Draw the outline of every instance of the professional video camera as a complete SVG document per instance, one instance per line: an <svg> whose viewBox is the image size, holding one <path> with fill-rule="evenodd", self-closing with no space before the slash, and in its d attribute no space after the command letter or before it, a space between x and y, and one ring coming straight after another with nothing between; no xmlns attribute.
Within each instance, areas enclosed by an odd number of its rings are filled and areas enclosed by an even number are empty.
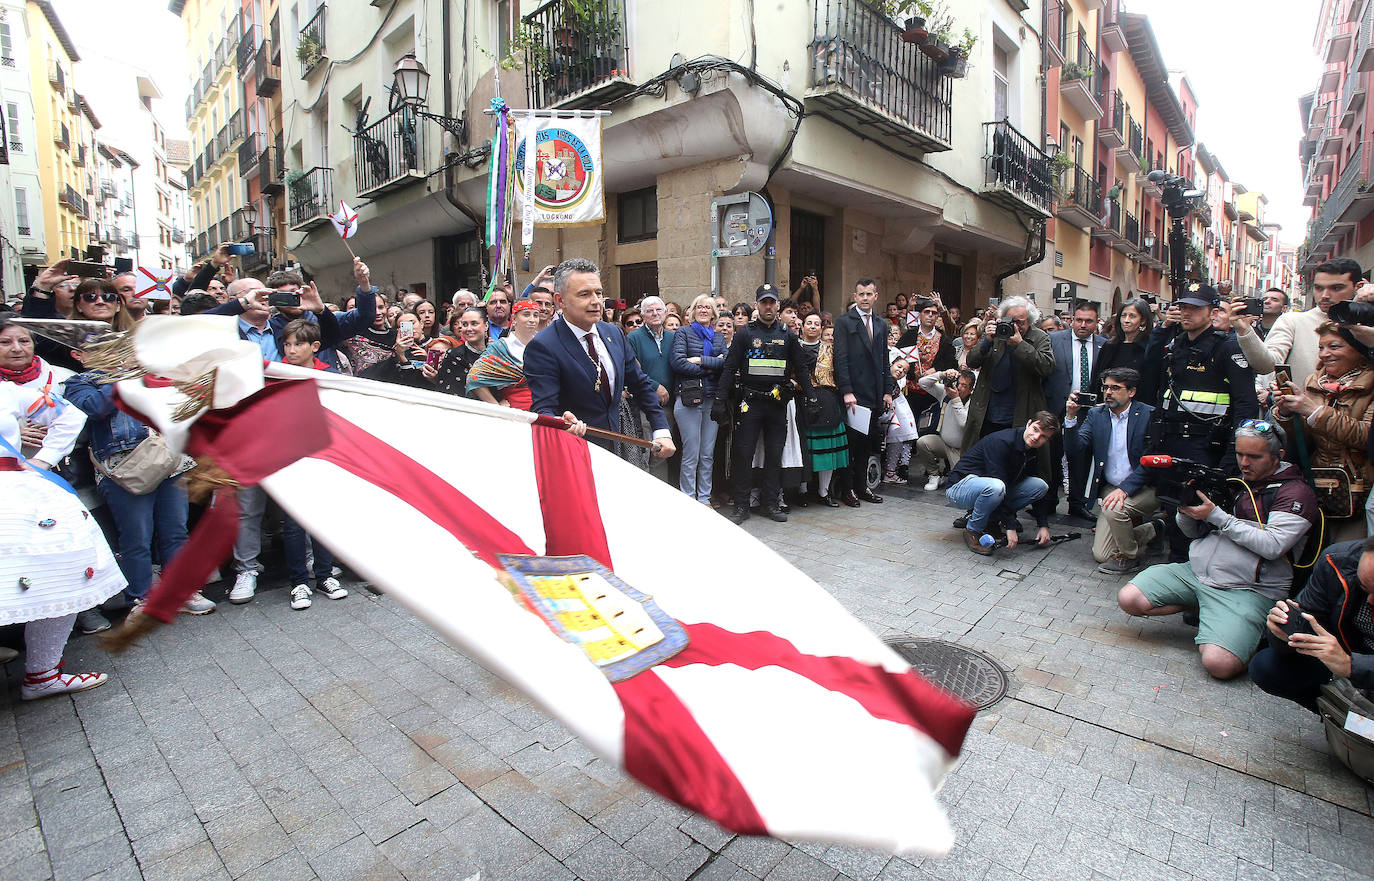
<svg viewBox="0 0 1374 881"><path fill-rule="evenodd" d="M1159 470L1155 483L1157 499L1162 503L1174 507L1185 507L1201 503L1199 492L1206 495L1211 501L1220 507L1229 510L1231 501L1227 474L1221 470L1191 460L1165 455L1146 455L1141 457L1140 463L1143 467Z"/></svg>
<svg viewBox="0 0 1374 881"><path fill-rule="evenodd" d="M1161 201L1170 215L1176 217L1183 217L1199 206L1206 195L1204 191L1193 188L1191 181L1181 176L1169 174L1162 170L1157 169L1147 174L1147 179L1161 188Z"/></svg>

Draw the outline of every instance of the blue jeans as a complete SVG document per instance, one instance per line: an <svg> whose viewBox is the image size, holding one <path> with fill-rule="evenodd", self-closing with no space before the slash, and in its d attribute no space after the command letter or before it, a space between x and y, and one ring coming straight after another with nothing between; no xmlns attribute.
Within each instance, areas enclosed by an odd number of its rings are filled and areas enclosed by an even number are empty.
<svg viewBox="0 0 1374 881"><path fill-rule="evenodd" d="M1332 680L1332 673L1327 667L1315 658L1294 653L1279 653L1267 644L1249 662L1249 676L1258 687L1269 694L1295 702L1315 713L1319 711L1316 703L1322 686Z"/></svg>
<svg viewBox="0 0 1374 881"><path fill-rule="evenodd" d="M178 484L179 478L167 478L154 491L144 495L133 495L108 478L99 482L99 491L106 500L118 525L119 535L120 567L128 582L125 594L132 599L141 599L147 595L152 581L152 542L156 535L161 563L167 565L187 540L188 501L186 493Z"/></svg>
<svg viewBox="0 0 1374 881"><path fill-rule="evenodd" d="M333 568L333 559L328 549L308 534L288 515L283 512L282 519L282 526L286 560L292 585L307 584L310 573L307 567L307 547L313 548L313 573L317 584L330 576Z"/></svg>
<svg viewBox="0 0 1374 881"><path fill-rule="evenodd" d="M967 529L980 534L987 532L988 520L1008 496L1007 486L1002 480L969 475L945 490L948 501L960 508L972 508L973 512L967 523ZM1018 511L1043 497L1049 489L1045 480L1035 477L1027 477L1011 489L1008 507L1013 511Z"/></svg>
<svg viewBox="0 0 1374 881"><path fill-rule="evenodd" d="M682 440L682 452L680 476L680 488L683 493L700 502L709 505L712 491L712 476L716 438L719 426L710 416L710 408L705 403L692 407L685 406L679 398L674 407L674 413Z"/></svg>

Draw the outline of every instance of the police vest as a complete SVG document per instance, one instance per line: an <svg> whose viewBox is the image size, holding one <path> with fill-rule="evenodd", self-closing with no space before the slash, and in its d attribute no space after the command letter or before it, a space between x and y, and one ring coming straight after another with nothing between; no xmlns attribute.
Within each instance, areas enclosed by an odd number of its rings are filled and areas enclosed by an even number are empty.
<svg viewBox="0 0 1374 881"><path fill-rule="evenodd" d="M782 383L787 373L787 333L779 334L770 331L758 332L751 323L741 331L749 336L742 371L742 380L756 387Z"/></svg>
<svg viewBox="0 0 1374 881"><path fill-rule="evenodd" d="M1229 382L1224 372L1216 363L1217 351L1226 336L1217 331L1209 330L1196 340L1189 340L1186 333L1180 333L1171 344L1167 357L1168 382L1163 397L1164 409L1169 412L1182 412L1194 417L1210 421L1221 419L1230 413L1232 404Z"/></svg>

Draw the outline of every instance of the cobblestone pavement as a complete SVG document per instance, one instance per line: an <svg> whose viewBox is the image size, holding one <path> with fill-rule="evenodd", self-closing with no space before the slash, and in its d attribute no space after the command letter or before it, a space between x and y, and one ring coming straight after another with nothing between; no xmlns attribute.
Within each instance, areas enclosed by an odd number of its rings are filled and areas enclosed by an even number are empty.
<svg viewBox="0 0 1374 881"><path fill-rule="evenodd" d="M1086 541L977 559L963 548L940 499L899 488L881 508L800 510L783 526L755 517L746 526L809 572L879 634L947 637L990 654L1011 672L1011 694L979 716L961 764L942 791L960 842L948 859L903 859L857 850L734 836L628 782L516 692L446 645L395 604L358 588L344 600L293 613L283 589L264 590L254 603L179 622L123 657L105 657L90 638L75 637L68 648L68 670L108 669L112 681L90 693L26 704L17 700L22 664L12 661L0 707L0 879L410 879L697 879L703 881L978 879L1261 879L1351 881L1374 874L1374 792L1332 761L1315 718L1242 682L1213 683L1202 673L1189 630L1176 620L1132 621L1113 605L1118 582L1095 574Z"/></svg>

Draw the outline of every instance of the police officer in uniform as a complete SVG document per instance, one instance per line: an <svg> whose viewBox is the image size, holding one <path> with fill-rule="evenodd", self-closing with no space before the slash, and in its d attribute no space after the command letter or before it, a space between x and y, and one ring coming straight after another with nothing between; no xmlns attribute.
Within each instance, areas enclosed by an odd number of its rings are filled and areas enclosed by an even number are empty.
<svg viewBox="0 0 1374 881"><path fill-rule="evenodd" d="M1147 447L1153 453L1189 459L1213 467L1235 471L1234 433L1245 421L1260 417L1253 372L1233 334L1211 327L1211 311L1217 300L1213 287L1193 281L1166 314L1164 323L1152 331L1147 348L1146 366L1154 371L1158 422L1152 426L1155 436L1147 440ZM1175 525L1172 511L1165 512L1170 562L1186 562L1189 541Z"/></svg>
<svg viewBox="0 0 1374 881"><path fill-rule="evenodd" d="M787 425L786 404L793 394L793 381L807 394L811 388L810 375L799 339L778 320L778 291L774 285L765 283L756 290L757 318L736 332L724 362L711 417L724 425L731 417L730 399L738 376L737 421L733 430L732 463L732 495L735 507L727 518L738 525L748 519L753 457L761 431L764 439L764 463L761 496L764 513L774 521L785 522L789 516L781 511L781 465Z"/></svg>

